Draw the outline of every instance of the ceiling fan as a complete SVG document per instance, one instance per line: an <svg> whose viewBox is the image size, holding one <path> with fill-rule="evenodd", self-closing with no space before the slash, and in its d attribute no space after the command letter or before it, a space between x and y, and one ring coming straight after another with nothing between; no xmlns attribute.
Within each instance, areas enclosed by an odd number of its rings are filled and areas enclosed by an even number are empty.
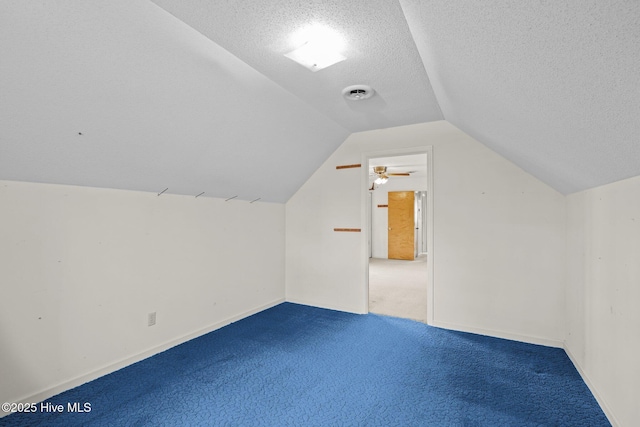
<svg viewBox="0 0 640 427"><path fill-rule="evenodd" d="M374 166L373 169L374 174L370 174L376 177L374 181L370 190L374 190L375 184L382 185L386 183L391 176L410 176L411 172L393 173L387 172L387 166Z"/></svg>

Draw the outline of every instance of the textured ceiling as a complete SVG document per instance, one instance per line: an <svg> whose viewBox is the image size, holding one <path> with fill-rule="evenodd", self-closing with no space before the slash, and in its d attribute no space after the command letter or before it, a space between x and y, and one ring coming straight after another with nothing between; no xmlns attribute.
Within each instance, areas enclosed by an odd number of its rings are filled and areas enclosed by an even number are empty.
<svg viewBox="0 0 640 427"><path fill-rule="evenodd" d="M578 0L528 1L494 0L488 3L469 0L400 0L408 22L446 120L563 193L570 193L640 174L640 2L636 0Z"/></svg>
<svg viewBox="0 0 640 427"><path fill-rule="evenodd" d="M330 0L307 2L296 0L280 0L274 3L261 0L152 0L157 4L202 33L254 68L352 132L405 125L443 119L441 113L399 3L394 0ZM283 55L300 46L291 38L310 25L320 25L334 31L344 39L346 47L342 54L348 59L314 74ZM376 95L365 102L349 102L342 97L341 89L356 84L365 84L374 88Z"/></svg>
<svg viewBox="0 0 640 427"><path fill-rule="evenodd" d="M348 136L347 130L199 33L148 1L17 1L1 0L0 10L0 179L66 184L159 192L168 187L167 193L224 197L238 196L238 199L285 202Z"/></svg>
<svg viewBox="0 0 640 427"><path fill-rule="evenodd" d="M640 2L633 0L516 1L428 0L277 1L239 0L115 0L111 1L61 0L36 1L4 0L0 2L0 179L92 186L181 194L285 202L351 132L445 119L555 188L566 194L640 174ZM345 39L347 60L314 73L282 56L296 47L290 35L313 23L331 27ZM352 84L370 84L378 93L372 99L355 103L344 100L340 90Z"/></svg>

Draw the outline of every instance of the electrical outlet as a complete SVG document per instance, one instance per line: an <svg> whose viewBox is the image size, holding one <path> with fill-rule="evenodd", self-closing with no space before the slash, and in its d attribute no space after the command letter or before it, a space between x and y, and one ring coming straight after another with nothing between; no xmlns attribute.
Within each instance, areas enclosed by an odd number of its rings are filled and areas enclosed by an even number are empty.
<svg viewBox="0 0 640 427"><path fill-rule="evenodd" d="M152 326L156 324L156 312L153 312L148 314L148 326Z"/></svg>

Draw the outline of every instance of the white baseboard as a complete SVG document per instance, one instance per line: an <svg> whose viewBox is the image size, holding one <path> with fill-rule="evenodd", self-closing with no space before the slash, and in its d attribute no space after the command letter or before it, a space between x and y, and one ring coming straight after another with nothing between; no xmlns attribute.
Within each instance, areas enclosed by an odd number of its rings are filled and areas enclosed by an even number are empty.
<svg viewBox="0 0 640 427"><path fill-rule="evenodd" d="M603 398L577 361L567 346L565 342L543 338L529 336L485 329L462 326L445 322L433 322L430 326L440 327L446 329L472 333L494 337L502 338L563 349L600 406L613 427L620 427L621 425L616 418Z"/></svg>
<svg viewBox="0 0 640 427"><path fill-rule="evenodd" d="M113 372L164 351L195 338L216 330L247 317L275 306L285 301L284 297L254 308L230 317L201 329L177 338L165 342L155 347L117 361L106 366L63 382L57 385L20 399L16 399L15 402L30 403L41 402L53 396ZM0 410L0 418L10 414L1 411Z"/></svg>
<svg viewBox="0 0 640 427"><path fill-rule="evenodd" d="M621 425L616 418L604 399L595 386L591 381L588 376L577 361L565 343L563 347L566 353L573 364L586 384L613 427L617 427L621 426Z"/></svg>
<svg viewBox="0 0 640 427"><path fill-rule="evenodd" d="M319 304L315 302L307 301L302 299L286 297L286 302L308 306L312 307L344 312L356 314L366 314L365 312L351 309L346 307L342 307L334 306Z"/></svg>
<svg viewBox="0 0 640 427"><path fill-rule="evenodd" d="M452 323L437 321L432 322L428 325L445 329L471 333L493 337L506 339L528 343L558 348L564 348L564 341L550 339L507 332L480 328L470 327Z"/></svg>
<svg viewBox="0 0 640 427"><path fill-rule="evenodd" d="M435 321L428 324L432 326L450 330L465 332L494 337L501 338L545 346L565 349L563 341L518 334L500 331L471 327L464 326L452 323ZM367 314L363 312L342 307L331 306L319 304L315 302L306 301L302 299L287 297L286 300L287 302L320 308L346 312L357 314Z"/></svg>

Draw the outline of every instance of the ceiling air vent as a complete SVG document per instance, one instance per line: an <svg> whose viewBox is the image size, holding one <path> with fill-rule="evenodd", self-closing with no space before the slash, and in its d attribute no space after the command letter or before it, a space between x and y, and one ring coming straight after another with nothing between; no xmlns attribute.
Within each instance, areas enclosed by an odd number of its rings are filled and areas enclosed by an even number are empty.
<svg viewBox="0 0 640 427"><path fill-rule="evenodd" d="M343 96L347 99L353 101L357 101L367 99L374 95L375 91L369 86L365 85L354 85L345 88L342 92Z"/></svg>

